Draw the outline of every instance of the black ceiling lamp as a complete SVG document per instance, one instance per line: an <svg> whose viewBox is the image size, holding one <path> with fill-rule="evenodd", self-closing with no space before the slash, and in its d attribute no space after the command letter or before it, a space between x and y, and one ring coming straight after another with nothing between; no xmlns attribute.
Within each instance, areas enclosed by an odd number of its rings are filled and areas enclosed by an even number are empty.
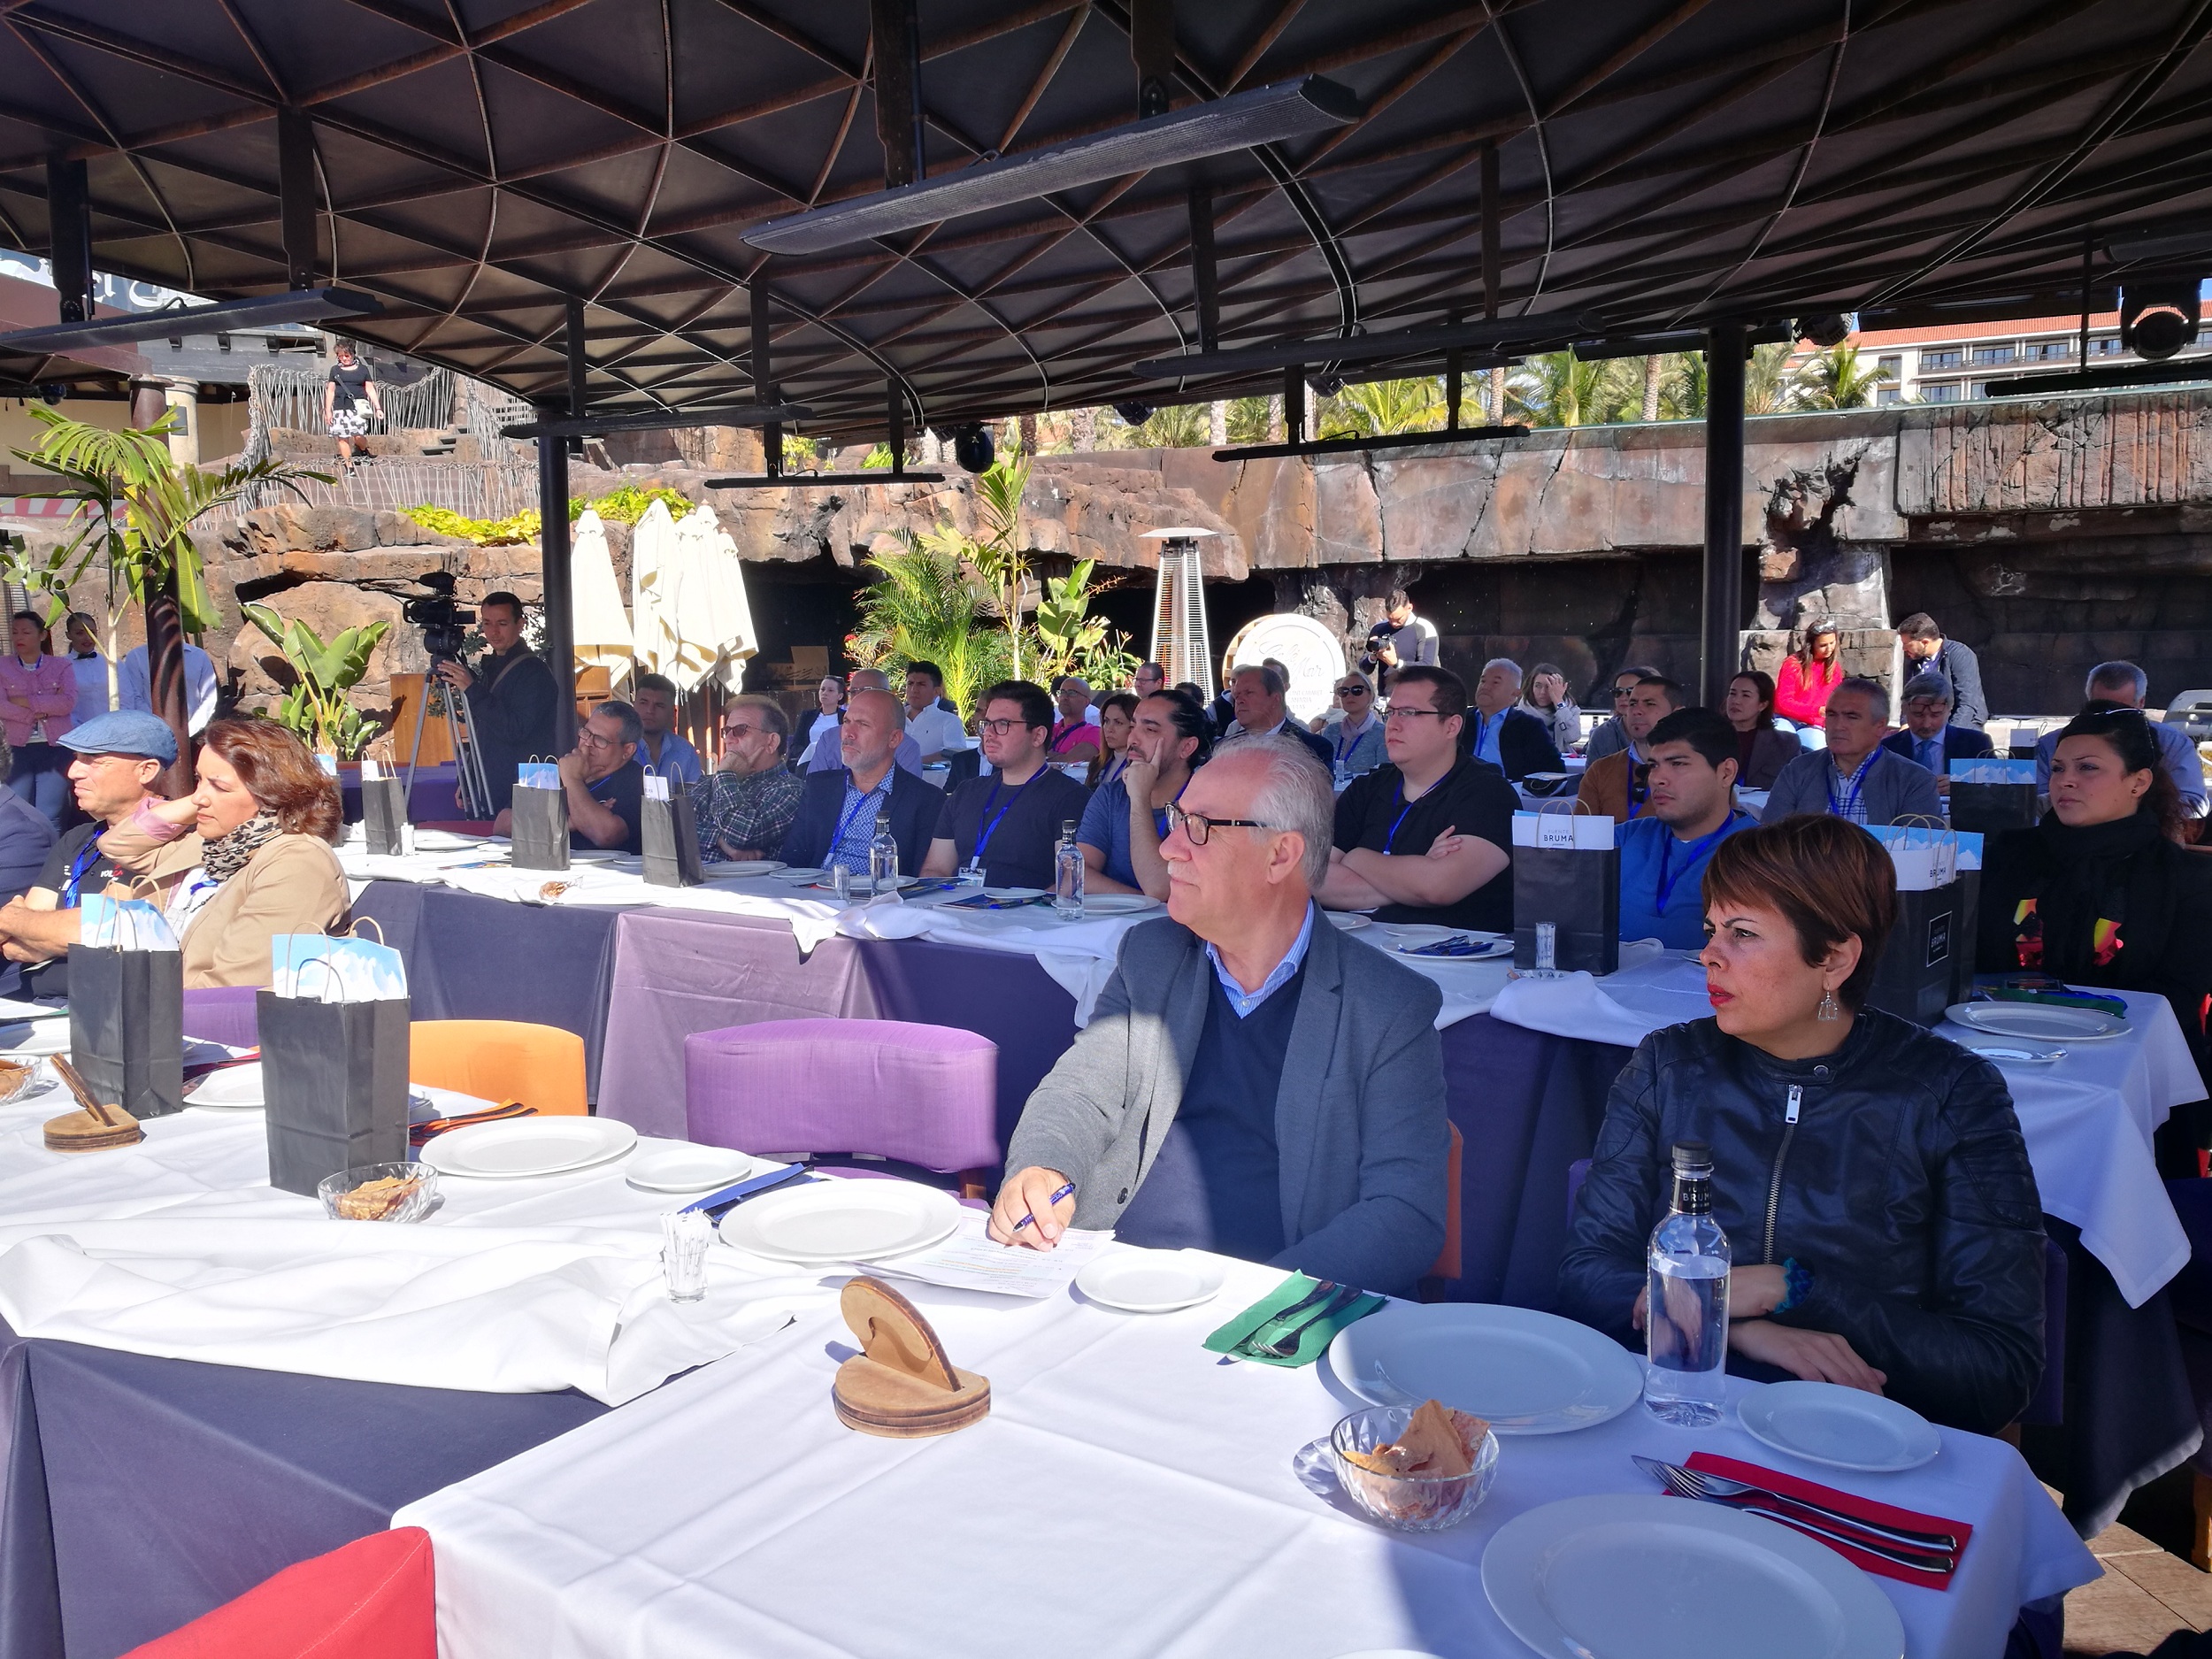
<svg viewBox="0 0 2212 1659"><path fill-rule="evenodd" d="M1009 158L979 162L943 176L762 223L741 234L749 245L778 254L816 254L1079 188L1341 127L1360 118L1361 104L1348 89L1319 76L1310 76L1205 103Z"/></svg>
<svg viewBox="0 0 2212 1659"><path fill-rule="evenodd" d="M988 427L980 423L965 423L953 430L954 457L957 465L971 473L980 473L988 470L995 460L995 445Z"/></svg>
<svg viewBox="0 0 2212 1659"><path fill-rule="evenodd" d="M1807 341L1824 350L1844 344L1852 331L1851 319L1841 313L1820 313L1801 316L1793 324L1795 339Z"/></svg>
<svg viewBox="0 0 2212 1659"><path fill-rule="evenodd" d="M2124 347L2146 361L2156 362L2170 358L2196 340L2198 334L2200 283L2194 279L2144 282L2128 281L2124 285L2121 314L2121 338Z"/></svg>
<svg viewBox="0 0 2212 1659"><path fill-rule="evenodd" d="M1128 401L1112 404L1113 412L1125 424L1133 427L1143 426L1155 411L1151 405L1141 402Z"/></svg>

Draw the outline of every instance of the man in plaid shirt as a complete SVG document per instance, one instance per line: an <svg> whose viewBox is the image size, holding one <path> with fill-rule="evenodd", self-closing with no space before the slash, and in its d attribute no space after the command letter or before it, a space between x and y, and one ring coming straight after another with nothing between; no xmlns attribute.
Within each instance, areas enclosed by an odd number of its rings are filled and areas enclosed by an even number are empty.
<svg viewBox="0 0 2212 1659"><path fill-rule="evenodd" d="M691 787L691 801L704 862L757 860L774 856L800 804L804 783L781 764L791 727L782 708L769 697L748 695L731 699L723 718L724 756L718 770Z"/></svg>

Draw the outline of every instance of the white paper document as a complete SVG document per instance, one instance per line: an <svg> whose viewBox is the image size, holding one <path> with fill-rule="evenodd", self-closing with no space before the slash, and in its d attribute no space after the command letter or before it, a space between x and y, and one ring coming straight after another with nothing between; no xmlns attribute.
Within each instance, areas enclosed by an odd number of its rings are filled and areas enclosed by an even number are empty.
<svg viewBox="0 0 2212 1659"><path fill-rule="evenodd" d="M1069 1287L1079 1272L1115 1237L1111 1231L1065 1230L1055 1248L1047 1251L998 1245L987 1235L987 1217L981 1211L968 1211L953 1234L934 1247L868 1265L867 1272L911 1279L935 1285L1037 1299L1050 1297Z"/></svg>

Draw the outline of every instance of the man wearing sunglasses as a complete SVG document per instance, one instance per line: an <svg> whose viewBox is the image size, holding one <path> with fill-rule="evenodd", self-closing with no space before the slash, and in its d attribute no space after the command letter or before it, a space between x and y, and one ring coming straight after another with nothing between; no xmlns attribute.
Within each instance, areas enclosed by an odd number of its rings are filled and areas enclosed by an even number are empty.
<svg viewBox="0 0 2212 1659"><path fill-rule="evenodd" d="M1611 688L1613 714L1595 727L1583 750L1586 761L1593 764L1607 756L1625 750L1631 742L1625 722L1631 699L1638 685L1647 679L1657 677L1660 672L1653 666L1639 665L1622 668L1613 676Z"/></svg>
<svg viewBox="0 0 2212 1659"><path fill-rule="evenodd" d="M983 754L994 769L990 776L965 780L944 798L921 874L943 879L972 865L980 869L986 886L1052 888L1055 855L1064 823L1082 818L1089 797L1081 784L1048 766L1047 746L1054 727L1054 702L1041 686L1017 680L995 684L984 694L979 724Z"/></svg>
<svg viewBox="0 0 2212 1659"><path fill-rule="evenodd" d="M781 706L764 695L742 695L731 699L723 717L724 755L716 772L690 787L693 810L703 862L747 861L770 858L782 844L800 803L805 784L781 764L791 727Z"/></svg>
<svg viewBox="0 0 2212 1659"><path fill-rule="evenodd" d="M1330 744L1335 780L1340 784L1373 770L1387 759L1382 721L1375 712L1375 695L1372 686L1356 671L1344 675L1334 687L1334 699L1344 714L1341 722L1320 733Z"/></svg>
<svg viewBox="0 0 2212 1659"><path fill-rule="evenodd" d="M987 1227L998 1243L1049 1250L1070 1225L1114 1229L1123 1240L1148 1248L1203 1248L1370 1290L1404 1293L1430 1268L1443 1238L1449 1129L1445 1117L1436 986L1391 958L1348 940L1318 917L1311 895L1328 868L1333 795L1325 768L1281 738L1252 737L1225 742L1167 810L1168 916L1131 928L1090 1023L1032 1094L1008 1147L1007 1176Z"/></svg>

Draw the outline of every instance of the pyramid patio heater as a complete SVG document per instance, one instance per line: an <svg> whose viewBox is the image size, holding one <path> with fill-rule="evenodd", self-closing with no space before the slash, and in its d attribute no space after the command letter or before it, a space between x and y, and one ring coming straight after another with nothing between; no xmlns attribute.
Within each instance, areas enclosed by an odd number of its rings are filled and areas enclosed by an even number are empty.
<svg viewBox="0 0 2212 1659"><path fill-rule="evenodd" d="M1149 660L1161 664L1170 686L1187 680L1200 686L1204 701L1212 699L1216 690L1204 605L1200 541L1221 533L1197 527L1171 526L1144 533L1141 538L1160 542L1154 627Z"/></svg>

